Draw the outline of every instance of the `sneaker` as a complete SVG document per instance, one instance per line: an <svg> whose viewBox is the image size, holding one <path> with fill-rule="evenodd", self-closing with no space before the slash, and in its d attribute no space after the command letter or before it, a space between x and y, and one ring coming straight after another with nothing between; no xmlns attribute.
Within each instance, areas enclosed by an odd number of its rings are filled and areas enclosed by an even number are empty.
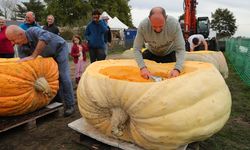
<svg viewBox="0 0 250 150"><path fill-rule="evenodd" d="M72 115L73 113L74 115L75 110L74 106L69 106L71 107L67 107L64 112L64 117L67 117Z"/></svg>

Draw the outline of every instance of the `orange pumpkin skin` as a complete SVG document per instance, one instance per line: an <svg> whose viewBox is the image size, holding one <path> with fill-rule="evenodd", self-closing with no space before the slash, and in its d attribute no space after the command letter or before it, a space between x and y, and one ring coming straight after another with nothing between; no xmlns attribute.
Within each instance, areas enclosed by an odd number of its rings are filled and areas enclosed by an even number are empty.
<svg viewBox="0 0 250 150"><path fill-rule="evenodd" d="M59 88L58 73L58 67L56 62L51 58L42 58L40 57L33 60L21 62L17 62L18 58L8 59L0 59L0 116L13 116L25 114L36 110L45 106L49 104L56 94Z"/></svg>

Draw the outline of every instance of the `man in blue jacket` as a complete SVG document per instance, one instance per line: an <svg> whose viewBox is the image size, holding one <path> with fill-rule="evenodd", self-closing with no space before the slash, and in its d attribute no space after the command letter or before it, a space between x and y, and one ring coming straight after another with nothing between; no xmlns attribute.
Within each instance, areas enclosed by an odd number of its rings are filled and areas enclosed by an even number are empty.
<svg viewBox="0 0 250 150"><path fill-rule="evenodd" d="M100 16L101 14L99 10L94 10L92 13L92 20L87 26L86 30L84 34L85 37L88 42L90 58L91 63L100 60L104 60L106 57L105 50L105 46L104 35L105 33L108 29L107 25L104 20L100 20Z"/></svg>
<svg viewBox="0 0 250 150"><path fill-rule="evenodd" d="M20 58L23 58L19 61L26 61L34 59L39 55L46 57L53 57L58 64L59 74L59 92L64 94L63 95L65 105L64 110L64 116L66 117L72 115L75 111L74 105L75 103L73 92L73 88L70 76L70 70L68 60L68 55L69 51L68 46L65 40L59 36L50 32L37 27L32 27L26 30L26 31L19 27L15 25L9 25L6 30L6 37L13 43L19 45L18 53Z"/></svg>
<svg viewBox="0 0 250 150"><path fill-rule="evenodd" d="M40 29L40 25L36 22L35 18L35 14L31 11L28 11L26 14L25 18L25 22L21 24L20 23L20 27L24 30L26 30L31 27L39 27Z"/></svg>

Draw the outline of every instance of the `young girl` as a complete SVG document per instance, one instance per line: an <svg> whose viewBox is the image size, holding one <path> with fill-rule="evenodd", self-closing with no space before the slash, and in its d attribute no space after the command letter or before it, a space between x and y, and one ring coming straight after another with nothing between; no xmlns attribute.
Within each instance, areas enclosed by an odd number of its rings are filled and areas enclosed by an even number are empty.
<svg viewBox="0 0 250 150"><path fill-rule="evenodd" d="M75 80L77 85L79 81L81 76L85 69L87 65L86 58L86 52L88 51L88 47L86 43L82 43L81 37L79 35L75 35L72 40L73 44L71 50L71 55L73 58L73 60L75 64Z"/></svg>

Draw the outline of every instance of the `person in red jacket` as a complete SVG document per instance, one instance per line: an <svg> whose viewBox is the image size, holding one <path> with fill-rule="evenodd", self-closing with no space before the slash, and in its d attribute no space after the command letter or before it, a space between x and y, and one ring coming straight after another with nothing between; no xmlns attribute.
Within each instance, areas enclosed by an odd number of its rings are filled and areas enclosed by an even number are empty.
<svg viewBox="0 0 250 150"><path fill-rule="evenodd" d="M14 56L14 52L13 43L12 45L11 41L8 40L5 34L6 28L7 28L5 19L1 17L0 18L0 58L13 58Z"/></svg>
<svg viewBox="0 0 250 150"><path fill-rule="evenodd" d="M86 58L86 52L88 51L88 47L86 42L82 42L81 37L79 35L75 35L72 40L73 44L71 50L71 56L73 57L73 61L75 64L75 80L77 85L78 83L83 72L84 72L87 65Z"/></svg>

